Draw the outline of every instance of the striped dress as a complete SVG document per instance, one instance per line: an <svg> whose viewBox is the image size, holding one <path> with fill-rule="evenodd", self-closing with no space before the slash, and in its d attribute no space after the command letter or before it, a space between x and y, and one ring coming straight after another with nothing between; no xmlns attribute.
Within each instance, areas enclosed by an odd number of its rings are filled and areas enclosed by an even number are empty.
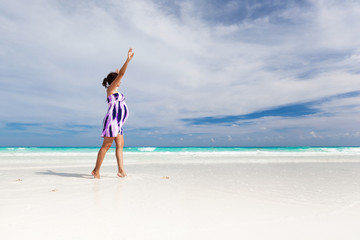
<svg viewBox="0 0 360 240"><path fill-rule="evenodd" d="M113 94L108 96L107 98L108 106L108 110L103 121L103 128L102 132L101 137L116 137L119 135L117 134L123 135L123 128L122 128L128 116L128 110L127 106L125 102L125 99L123 94L115 93Z"/></svg>

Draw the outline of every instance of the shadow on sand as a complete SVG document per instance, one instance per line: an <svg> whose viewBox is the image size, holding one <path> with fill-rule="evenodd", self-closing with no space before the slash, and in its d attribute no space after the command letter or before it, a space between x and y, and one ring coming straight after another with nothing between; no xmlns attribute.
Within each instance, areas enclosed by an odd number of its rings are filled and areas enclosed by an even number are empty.
<svg viewBox="0 0 360 240"><path fill-rule="evenodd" d="M74 177L78 178L82 178L93 179L94 177L90 174L71 173L63 172L55 172L51 170L47 170L46 172L36 172L36 174L47 175L52 175L64 177L70 177L74 178Z"/></svg>

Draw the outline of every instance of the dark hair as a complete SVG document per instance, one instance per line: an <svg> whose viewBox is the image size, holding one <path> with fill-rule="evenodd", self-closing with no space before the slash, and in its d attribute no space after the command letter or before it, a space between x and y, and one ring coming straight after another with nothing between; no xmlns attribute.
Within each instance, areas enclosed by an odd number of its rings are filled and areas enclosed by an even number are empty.
<svg viewBox="0 0 360 240"><path fill-rule="evenodd" d="M118 73L114 72L112 72L108 74L106 78L105 77L102 83L102 85L106 88L108 88L111 83L115 80L118 75Z"/></svg>

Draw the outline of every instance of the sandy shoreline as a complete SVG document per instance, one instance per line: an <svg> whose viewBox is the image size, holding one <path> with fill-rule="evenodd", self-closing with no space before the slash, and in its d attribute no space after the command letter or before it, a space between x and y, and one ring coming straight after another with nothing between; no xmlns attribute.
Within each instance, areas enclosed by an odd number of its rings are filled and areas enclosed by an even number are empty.
<svg viewBox="0 0 360 240"><path fill-rule="evenodd" d="M90 174L95 160L86 156L80 157L34 157L0 158L0 204L0 225L4 239L144 239L323 239L359 239L360 233L357 226L360 219L360 162L351 157L331 162L297 162L285 161L274 163L250 163L231 161L220 163L199 155L180 156L175 154L167 156L152 154L127 154L125 160L125 166L129 176L124 179L116 177L116 163L112 156L107 157L102 168L102 180L93 180Z"/></svg>

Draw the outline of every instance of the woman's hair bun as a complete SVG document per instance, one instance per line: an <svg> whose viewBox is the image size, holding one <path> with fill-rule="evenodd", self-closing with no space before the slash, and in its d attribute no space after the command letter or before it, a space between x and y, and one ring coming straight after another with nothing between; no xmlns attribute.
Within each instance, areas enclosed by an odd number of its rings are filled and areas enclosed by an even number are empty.
<svg viewBox="0 0 360 240"><path fill-rule="evenodd" d="M109 87L111 83L115 80L118 75L118 73L114 72L110 72L106 78L105 77L102 84L105 88Z"/></svg>
<svg viewBox="0 0 360 240"><path fill-rule="evenodd" d="M108 84L107 77L106 79L105 77L102 83L102 84L105 88L109 87L107 86Z"/></svg>

